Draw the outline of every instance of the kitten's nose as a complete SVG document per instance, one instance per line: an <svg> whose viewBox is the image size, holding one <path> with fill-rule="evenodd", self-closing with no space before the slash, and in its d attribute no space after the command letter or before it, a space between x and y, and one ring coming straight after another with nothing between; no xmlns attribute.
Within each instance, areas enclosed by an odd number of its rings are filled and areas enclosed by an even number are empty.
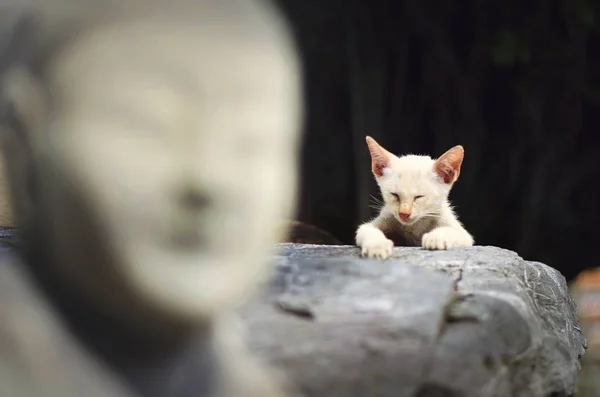
<svg viewBox="0 0 600 397"><path fill-rule="evenodd" d="M399 212L399 218L400 216L401 220L406 221L409 219L411 214L409 213Z"/></svg>

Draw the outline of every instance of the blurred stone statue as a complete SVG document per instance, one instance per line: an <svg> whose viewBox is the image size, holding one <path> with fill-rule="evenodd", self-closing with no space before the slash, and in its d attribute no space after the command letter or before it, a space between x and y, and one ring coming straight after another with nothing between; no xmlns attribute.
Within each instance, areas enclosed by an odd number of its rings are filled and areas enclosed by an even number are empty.
<svg viewBox="0 0 600 397"><path fill-rule="evenodd" d="M0 103L1 135L14 218L24 237L17 257L4 256L0 274L0 396L93 397L97 396L224 397L277 397L285 395L282 375L258 365L245 351L241 330L229 313L254 292L269 275L268 248L282 237L281 220L289 218L295 206L296 166L301 115L300 71L293 42L283 19L271 5L259 0L34 0L7 1L0 8Z"/></svg>

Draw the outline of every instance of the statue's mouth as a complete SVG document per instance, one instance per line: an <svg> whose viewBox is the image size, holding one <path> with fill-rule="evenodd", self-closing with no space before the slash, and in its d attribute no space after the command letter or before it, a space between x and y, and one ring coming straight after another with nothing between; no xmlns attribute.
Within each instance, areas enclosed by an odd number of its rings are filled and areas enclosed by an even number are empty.
<svg viewBox="0 0 600 397"><path fill-rule="evenodd" d="M204 247L206 244L206 240L198 228L191 229L186 230L179 230L175 231L169 235L167 239L169 247L179 250L184 251L188 251L197 250Z"/></svg>

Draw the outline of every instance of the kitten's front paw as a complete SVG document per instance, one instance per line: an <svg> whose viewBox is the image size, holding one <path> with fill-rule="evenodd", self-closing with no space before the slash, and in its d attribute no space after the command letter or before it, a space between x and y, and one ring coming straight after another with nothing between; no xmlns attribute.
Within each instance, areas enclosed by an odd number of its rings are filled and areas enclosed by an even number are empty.
<svg viewBox="0 0 600 397"><path fill-rule="evenodd" d="M453 248L473 245L473 241L469 236L450 228L437 228L423 235L422 240L422 247L426 249L435 250L444 250Z"/></svg>
<svg viewBox="0 0 600 397"><path fill-rule="evenodd" d="M392 240L385 238L377 238L363 243L361 253L363 257L373 258L380 259L387 259L391 255L393 248L394 244Z"/></svg>

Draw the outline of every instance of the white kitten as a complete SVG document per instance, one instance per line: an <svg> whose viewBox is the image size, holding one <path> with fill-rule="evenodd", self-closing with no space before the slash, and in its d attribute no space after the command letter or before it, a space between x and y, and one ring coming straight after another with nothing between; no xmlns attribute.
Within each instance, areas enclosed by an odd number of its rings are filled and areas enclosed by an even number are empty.
<svg viewBox="0 0 600 397"><path fill-rule="evenodd" d="M435 160L428 156L414 155L396 156L384 149L371 137L366 138L372 161L372 171L380 188L384 203L379 215L375 219L360 226L356 233L356 244L361 248L363 256L385 259L390 256L394 245L420 245L427 249L447 249L463 246L472 246L474 242L473 237L467 232L454 213L447 197L454 183L458 178L465 151L462 146L455 146Z"/></svg>

